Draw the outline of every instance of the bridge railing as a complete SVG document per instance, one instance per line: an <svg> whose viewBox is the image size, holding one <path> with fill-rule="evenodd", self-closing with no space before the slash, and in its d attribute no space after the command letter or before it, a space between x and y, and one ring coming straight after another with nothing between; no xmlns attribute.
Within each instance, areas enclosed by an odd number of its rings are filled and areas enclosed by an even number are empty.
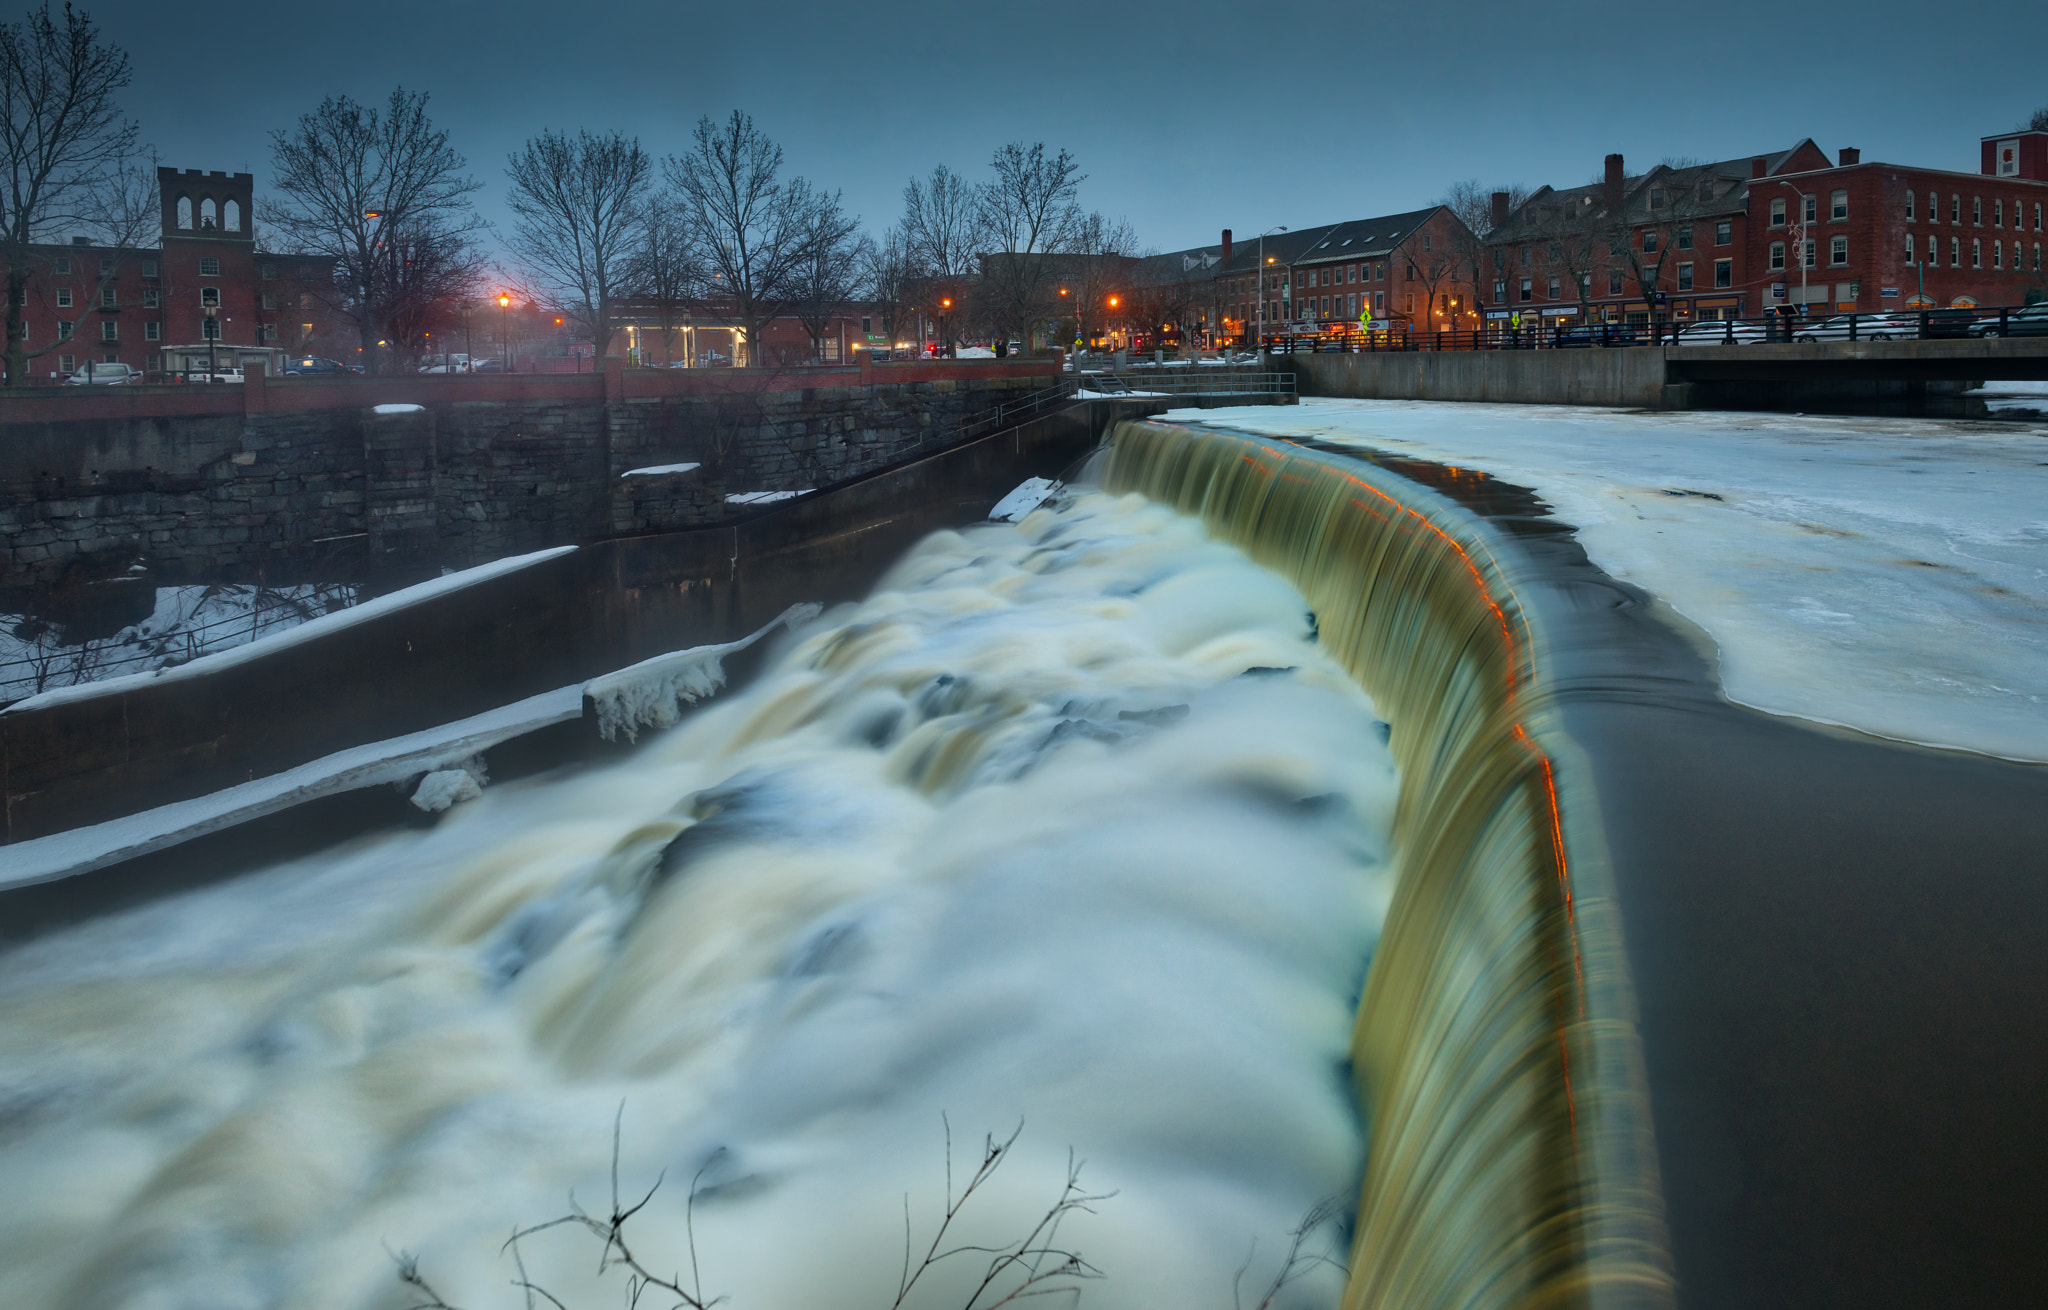
<svg viewBox="0 0 2048 1310"><path fill-rule="evenodd" d="M1293 372L1244 370L1199 366L1186 367L1133 365L1122 371L1081 371L1068 381L1075 392L1101 396L1295 395L1295 381Z"/></svg>
<svg viewBox="0 0 2048 1310"><path fill-rule="evenodd" d="M1846 341L1949 340L2048 335L2048 302L2029 305L1929 308L1912 310L1701 319L1660 315L1653 321L1578 321L1576 316L1517 326L1497 321L1472 329L1421 330L1406 324L1367 330L1348 324L1323 331L1276 334L1265 339L1265 348L1275 353L1355 353L1624 347L1638 345L1728 345Z"/></svg>

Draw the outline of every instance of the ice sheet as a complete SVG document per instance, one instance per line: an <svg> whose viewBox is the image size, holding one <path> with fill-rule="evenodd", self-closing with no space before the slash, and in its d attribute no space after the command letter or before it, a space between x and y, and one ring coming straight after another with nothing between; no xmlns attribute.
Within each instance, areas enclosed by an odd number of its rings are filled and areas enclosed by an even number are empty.
<svg viewBox="0 0 2048 1310"><path fill-rule="evenodd" d="M1166 420L1342 442L1478 469L1541 492L1605 571L1653 592L1706 631L1717 645L1724 692L1739 703L1888 737L2034 761L2048 760L2048 425L1741 413L1647 413L1563 407L1303 399L1298 406L1172 411Z"/></svg>

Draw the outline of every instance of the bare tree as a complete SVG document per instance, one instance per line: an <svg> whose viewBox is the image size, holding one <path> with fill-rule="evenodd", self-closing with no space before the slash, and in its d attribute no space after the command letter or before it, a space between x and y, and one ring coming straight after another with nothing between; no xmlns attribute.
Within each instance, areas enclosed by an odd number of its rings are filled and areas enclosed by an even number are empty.
<svg viewBox="0 0 2048 1310"><path fill-rule="evenodd" d="M916 272L908 241L901 226L888 229L879 242L869 242L864 251L865 266L864 275L866 297L876 306L882 320L882 334L891 347L898 341L907 322L916 312L915 300Z"/></svg>
<svg viewBox="0 0 2048 1310"><path fill-rule="evenodd" d="M545 130L510 157L507 173L512 184L508 202L517 218L512 246L565 308L584 325L599 359L607 355L615 330L614 299L624 287L653 170L653 161L636 140L616 131L604 136L581 129L576 136Z"/></svg>
<svg viewBox="0 0 2048 1310"><path fill-rule="evenodd" d="M749 116L735 109L721 126L706 115L697 122L690 152L664 160L664 174L683 202L714 282L713 294L730 302L730 319L740 327L750 350L757 351L760 325L778 316L792 295L799 270L818 229L817 214L822 205L838 203L800 178L780 180L783 149L758 130Z"/></svg>
<svg viewBox="0 0 2048 1310"><path fill-rule="evenodd" d="M302 249L326 255L337 263L331 307L355 322L365 357L374 369L381 363L375 345L388 338L390 318L402 303L405 278L401 246L418 250L423 241L468 243L482 228L468 201L480 185L465 175L466 161L426 116L427 93L406 93L396 87L382 112L343 96L330 96L290 128L272 132L274 185L283 198L268 205L265 217Z"/></svg>
<svg viewBox="0 0 2048 1310"><path fill-rule="evenodd" d="M7 264L6 386L25 384L28 360L58 346L55 341L31 350L25 314L29 282L34 273L32 244L77 224L105 231L114 244L129 244L136 234L118 230L129 173L123 170L135 147L137 125L122 115L115 98L130 82L129 58L121 48L102 41L90 16L66 5L60 18L53 16L47 3L19 23L0 24L0 111L5 113L0 162L6 171L4 194L0 194L0 241Z"/></svg>
<svg viewBox="0 0 2048 1310"><path fill-rule="evenodd" d="M704 277L701 255L678 198L665 190L649 199L638 226L637 243L627 265L626 276L631 295L650 309L662 338L665 363L674 359L674 335L689 318L690 301L699 293Z"/></svg>
<svg viewBox="0 0 2048 1310"><path fill-rule="evenodd" d="M1055 290L1060 315L1074 317L1076 340L1088 340L1088 323L1106 323L1112 315L1106 300L1111 293L1124 287L1131 264L1138 254L1139 242L1135 231L1126 219L1109 219L1098 212L1089 212L1075 222L1067 254L1058 261L1063 273Z"/></svg>
<svg viewBox="0 0 2048 1310"><path fill-rule="evenodd" d="M1453 183L1439 202L1459 219L1461 226L1452 236L1462 279L1470 285L1472 305L1488 304L1493 298L1488 295L1491 283L1500 282L1504 291L1514 283L1515 268L1511 266L1515 246L1490 246L1487 237L1494 225L1494 196L1506 197L1506 210L1511 213L1529 199L1530 189L1519 184L1484 185L1475 178Z"/></svg>
<svg viewBox="0 0 2048 1310"><path fill-rule="evenodd" d="M464 303L476 300L488 265L482 251L467 233L449 231L429 221L416 227L398 227L387 234L392 270L385 320L390 348L402 361L413 362L432 345L432 333L447 333L459 319Z"/></svg>
<svg viewBox="0 0 2048 1310"><path fill-rule="evenodd" d="M1434 234L1424 233L1407 255L1408 275L1411 282L1418 282L1423 287L1425 299L1422 313L1413 325L1424 331L1433 331L1435 314L1440 296L1448 302L1451 290L1458 284L1463 262L1452 242L1439 243L1430 239ZM1450 325L1456 326L1454 318Z"/></svg>
<svg viewBox="0 0 2048 1310"><path fill-rule="evenodd" d="M842 316L849 302L859 293L870 239L856 232L856 221L848 218L835 200L817 209L807 255L796 271L791 306L810 340L813 362L825 359L823 344L833 322Z"/></svg>
<svg viewBox="0 0 2048 1310"><path fill-rule="evenodd" d="M990 164L995 176L978 189L980 222L992 248L980 263L987 312L999 332L1017 336L1029 348L1031 330L1058 308L1053 302L1059 270L1053 257L1070 250L1081 218L1076 199L1080 182L1085 179L1069 151L1048 154L1043 142L1027 145L1017 141L998 148Z"/></svg>
<svg viewBox="0 0 2048 1310"><path fill-rule="evenodd" d="M943 164L936 166L929 179L911 178L904 190L905 209L902 226L908 252L920 279L924 314L938 324L946 355L955 355L983 234L980 199L974 187Z"/></svg>

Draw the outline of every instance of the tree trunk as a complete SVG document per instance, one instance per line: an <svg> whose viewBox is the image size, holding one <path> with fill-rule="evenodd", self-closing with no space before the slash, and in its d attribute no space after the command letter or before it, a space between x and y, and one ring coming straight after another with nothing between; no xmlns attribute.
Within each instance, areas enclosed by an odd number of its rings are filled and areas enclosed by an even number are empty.
<svg viewBox="0 0 2048 1310"><path fill-rule="evenodd" d="M6 371L5 386L12 387L27 386L27 328L24 309L27 274L23 261L16 260L10 270L6 287L7 296L5 361Z"/></svg>

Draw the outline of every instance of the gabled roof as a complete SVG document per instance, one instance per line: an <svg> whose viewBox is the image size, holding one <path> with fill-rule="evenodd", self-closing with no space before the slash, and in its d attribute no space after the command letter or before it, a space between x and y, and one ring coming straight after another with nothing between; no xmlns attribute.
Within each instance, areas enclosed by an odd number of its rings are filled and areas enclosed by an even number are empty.
<svg viewBox="0 0 2048 1310"><path fill-rule="evenodd" d="M1387 255L1442 210L1440 205L1423 209L1404 213L1350 221L1334 225L1321 240L1310 246L1295 258L1295 264L1311 265Z"/></svg>
<svg viewBox="0 0 2048 1310"><path fill-rule="evenodd" d="M1671 209L1682 210L1687 218L1703 218L1744 209L1756 159L1765 160L1765 176L1774 176L1807 150L1821 154L1810 138L1804 138L1783 150L1708 163L1677 166L1660 164L1643 173L1623 177L1624 220L1632 224L1650 222L1670 214L1651 206L1655 193L1662 189ZM1538 189L1500 225L1485 234L1490 242L1509 242L1540 238L1557 224L1610 222L1605 180L1597 180L1581 186L1560 190L1546 186Z"/></svg>

